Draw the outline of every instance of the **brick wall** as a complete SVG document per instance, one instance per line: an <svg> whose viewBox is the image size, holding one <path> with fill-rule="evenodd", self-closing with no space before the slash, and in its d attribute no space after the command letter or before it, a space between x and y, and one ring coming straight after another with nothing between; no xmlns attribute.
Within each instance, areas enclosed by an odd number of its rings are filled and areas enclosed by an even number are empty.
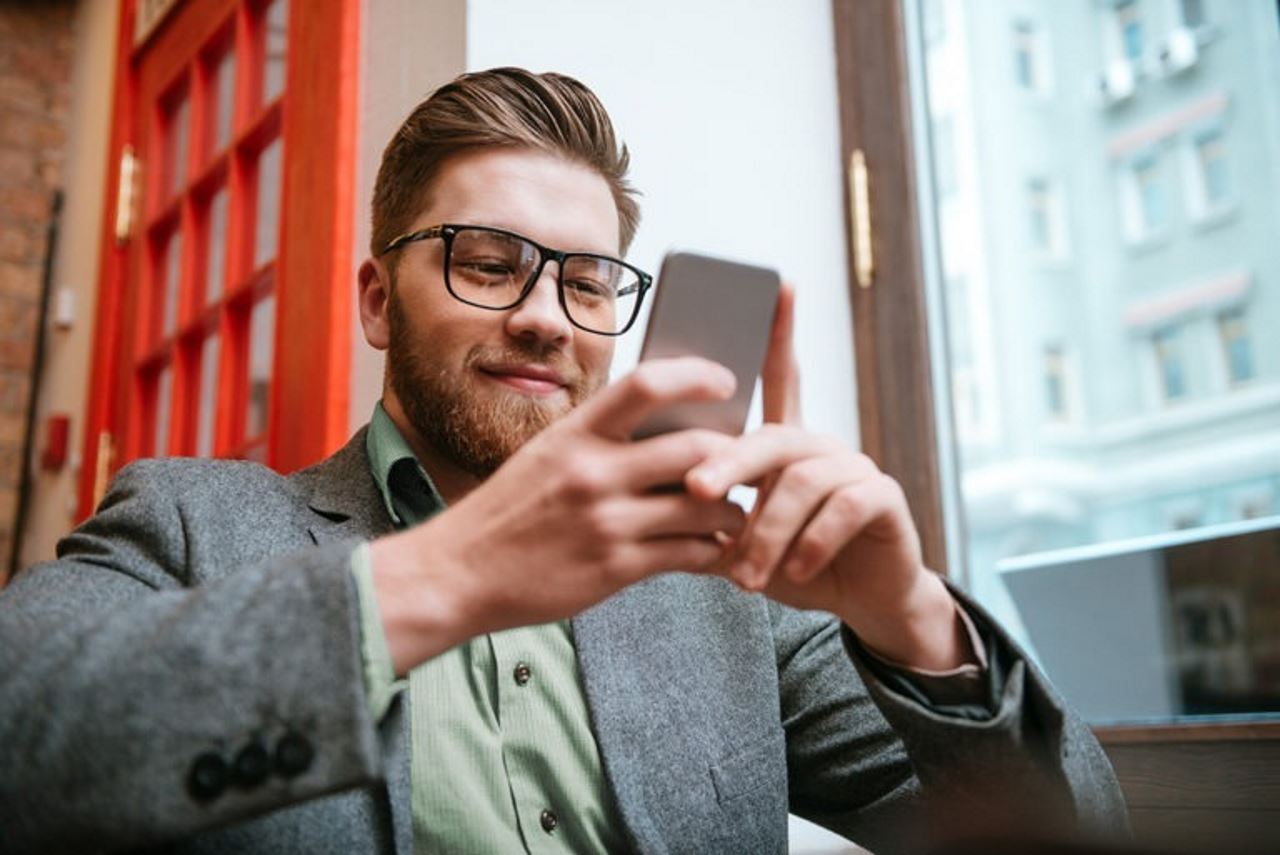
<svg viewBox="0 0 1280 855"><path fill-rule="evenodd" d="M47 235L53 192L61 186L66 137L71 67L73 1L69 0L0 0L0 585L7 574L18 503L25 424L31 401L30 375L33 364Z"/></svg>

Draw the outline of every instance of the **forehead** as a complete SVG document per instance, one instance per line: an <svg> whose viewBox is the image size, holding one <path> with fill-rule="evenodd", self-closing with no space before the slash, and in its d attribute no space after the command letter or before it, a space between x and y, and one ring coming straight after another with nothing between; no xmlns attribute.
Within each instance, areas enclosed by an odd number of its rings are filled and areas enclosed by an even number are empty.
<svg viewBox="0 0 1280 855"><path fill-rule="evenodd" d="M458 154L445 161L430 187L424 209L415 222L415 229L445 222L494 226L518 232L554 248L617 254L620 243L618 215L608 183L594 169L558 156L530 149L488 149Z"/></svg>

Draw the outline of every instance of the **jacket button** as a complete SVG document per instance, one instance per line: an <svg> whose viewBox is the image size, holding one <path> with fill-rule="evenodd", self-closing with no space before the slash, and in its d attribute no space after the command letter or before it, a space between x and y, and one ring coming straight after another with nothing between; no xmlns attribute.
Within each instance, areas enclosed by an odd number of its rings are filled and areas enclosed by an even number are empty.
<svg viewBox="0 0 1280 855"><path fill-rule="evenodd" d="M275 766L277 773L286 778L295 777L308 769L314 757L314 750L309 741L299 734L290 732L282 736L277 744L275 754Z"/></svg>
<svg viewBox="0 0 1280 855"><path fill-rule="evenodd" d="M209 752L199 755L195 760L188 775L187 784L188 792L196 800L202 802L212 800L224 792L228 784L229 772L228 764L220 754Z"/></svg>
<svg viewBox="0 0 1280 855"><path fill-rule="evenodd" d="M243 788L253 787L265 780L271 769L271 758L265 746L260 740L255 739L246 745L235 757L232 768L232 779L236 786Z"/></svg>
<svg viewBox="0 0 1280 855"><path fill-rule="evenodd" d="M546 833L550 834L558 827L558 819L555 813L549 809L544 809L541 814L540 819L541 826Z"/></svg>
<svg viewBox="0 0 1280 855"><path fill-rule="evenodd" d="M513 673L513 677L517 685L523 686L527 684L531 678L532 674L530 666L524 662L520 662L515 667Z"/></svg>

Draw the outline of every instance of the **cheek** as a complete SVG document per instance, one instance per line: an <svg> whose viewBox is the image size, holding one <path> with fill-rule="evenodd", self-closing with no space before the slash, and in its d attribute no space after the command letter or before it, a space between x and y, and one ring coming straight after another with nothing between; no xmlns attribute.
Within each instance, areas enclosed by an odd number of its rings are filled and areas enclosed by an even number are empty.
<svg viewBox="0 0 1280 855"><path fill-rule="evenodd" d="M586 338L580 338L577 344L580 363L585 373L593 378L601 381L608 376L614 350L614 339L607 337L587 334Z"/></svg>

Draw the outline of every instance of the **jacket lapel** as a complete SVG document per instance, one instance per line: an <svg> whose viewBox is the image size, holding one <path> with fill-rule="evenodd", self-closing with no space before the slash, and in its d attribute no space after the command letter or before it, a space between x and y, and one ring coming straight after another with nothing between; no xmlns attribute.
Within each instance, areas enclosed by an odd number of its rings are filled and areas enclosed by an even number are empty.
<svg viewBox="0 0 1280 855"><path fill-rule="evenodd" d="M349 538L369 539L392 532L394 528L373 476L366 450L367 426L360 429L341 450L318 464L294 474L290 479L302 495L312 513L307 524L308 532L315 543L323 544Z"/></svg>

